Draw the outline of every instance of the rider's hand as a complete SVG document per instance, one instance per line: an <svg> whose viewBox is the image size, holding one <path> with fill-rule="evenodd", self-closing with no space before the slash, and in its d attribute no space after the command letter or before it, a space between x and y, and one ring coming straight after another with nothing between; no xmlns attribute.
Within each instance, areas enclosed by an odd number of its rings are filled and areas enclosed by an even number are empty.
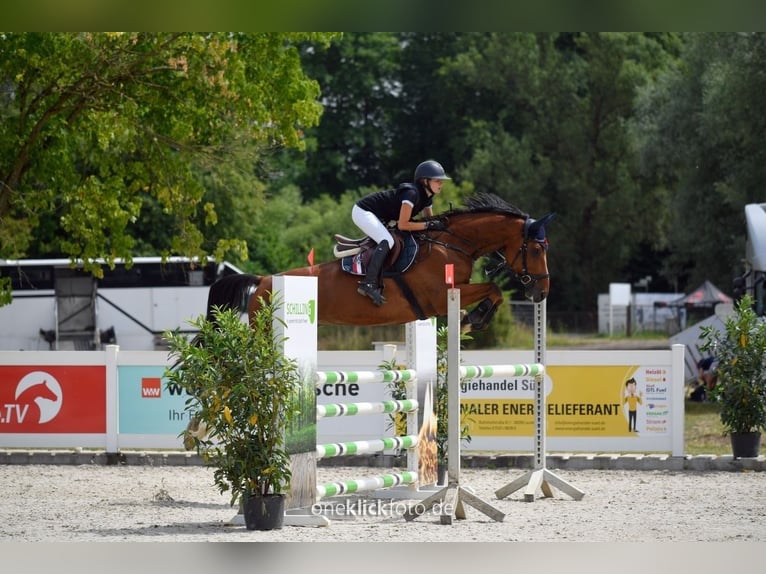
<svg viewBox="0 0 766 574"><path fill-rule="evenodd" d="M444 221L437 219L426 222L426 230L431 231L443 231L447 229L446 223Z"/></svg>

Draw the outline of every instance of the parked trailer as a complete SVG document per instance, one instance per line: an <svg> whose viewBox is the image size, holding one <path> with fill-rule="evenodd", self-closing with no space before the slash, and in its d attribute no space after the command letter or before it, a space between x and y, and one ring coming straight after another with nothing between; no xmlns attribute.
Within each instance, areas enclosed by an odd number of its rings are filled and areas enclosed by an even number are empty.
<svg viewBox="0 0 766 574"><path fill-rule="evenodd" d="M118 344L124 350L155 350L164 348L163 333L168 330L192 331L188 321L205 313L209 286L220 276L242 272L228 262L219 264L209 261L202 265L188 258L141 257L133 259L131 267L119 259L112 270L102 262L103 278L96 278L82 269L82 265L71 265L69 259L0 260L0 276L11 278L13 299L10 305L0 307L0 350L99 350L105 344Z"/></svg>
<svg viewBox="0 0 766 574"><path fill-rule="evenodd" d="M766 203L757 203L745 205L746 232L747 236L744 263L745 267L743 275L734 280L734 289L735 297L748 293L752 295L754 300L754 308L758 316L763 316L766 312Z"/></svg>

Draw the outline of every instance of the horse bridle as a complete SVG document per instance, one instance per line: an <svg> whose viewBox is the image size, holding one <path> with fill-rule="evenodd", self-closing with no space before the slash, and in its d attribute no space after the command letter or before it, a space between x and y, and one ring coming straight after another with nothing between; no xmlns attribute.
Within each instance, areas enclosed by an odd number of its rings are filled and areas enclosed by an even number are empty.
<svg viewBox="0 0 766 574"><path fill-rule="evenodd" d="M535 283L539 280L549 278L550 274L549 273L541 274L530 274L527 267L527 255L529 238L525 236L522 245L510 265L506 265L514 274L524 287L526 287L531 283ZM520 256L522 257L522 273L520 274L513 269L513 265ZM535 240L543 246L543 248L547 250L545 243L543 241Z"/></svg>
<svg viewBox="0 0 766 574"><path fill-rule="evenodd" d="M529 273L527 262L528 244L530 240L529 235L529 226L535 221L528 217L524 222L522 233L523 240L522 244L510 264L508 264L504 254L499 250L492 252L500 256L501 262L491 270L486 271L489 276L493 275L502 267L509 269L517 280L526 288L531 283L535 283L539 280L549 278L550 273L540 274L533 274ZM445 232L455 237L464 243L474 248L474 253L470 253L461 247L428 237L425 237L427 241L441 245L449 249L455 250L467 256L474 262L477 258L475 255L480 249L470 241L462 237L446 228ZM522 269L521 273L516 272L513 266L520 256L522 259ZM547 240L543 240L533 239L542 245L543 249L547 251Z"/></svg>
<svg viewBox="0 0 766 574"><path fill-rule="evenodd" d="M525 288L531 283L535 283L539 280L549 278L549 273L541 274L530 274L527 265L527 258L529 238L529 229L533 221L530 217L524 221L523 232L522 230L523 241L512 262L508 266ZM513 269L513 265L520 256L522 257L522 273L520 274ZM545 251L548 247L547 240L533 239L540 244Z"/></svg>

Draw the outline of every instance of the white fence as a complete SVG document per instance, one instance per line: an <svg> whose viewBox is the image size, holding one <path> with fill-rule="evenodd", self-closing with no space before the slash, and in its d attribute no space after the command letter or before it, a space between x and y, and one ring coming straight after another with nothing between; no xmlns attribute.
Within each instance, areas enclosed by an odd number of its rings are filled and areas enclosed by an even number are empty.
<svg viewBox="0 0 766 574"><path fill-rule="evenodd" d="M122 351L112 345L103 351L0 351L0 447L55 448L96 448L118 453L121 449L182 449L180 434L186 426L184 407L187 396L165 385L162 374L169 363L166 351ZM545 365L547 444L549 452L666 452L683 455L684 405L684 345L673 345L672 349L647 351L547 351ZM471 441L462 445L466 451L525 452L533 451L533 377L501 377L465 382L461 391L461 406L470 421ZM388 414L325 420L317 435L318 443L374 439L395 435ZM318 370L374 370L387 358L382 351L319 351ZM319 389L317 403L354 402L375 402L391 398L385 385L358 383ZM463 351L463 364L513 364L534 362L533 351ZM636 432L628 429L626 389L631 378L637 383ZM432 381L419 380L420 392ZM397 358L406 356L405 349L398 349Z"/></svg>

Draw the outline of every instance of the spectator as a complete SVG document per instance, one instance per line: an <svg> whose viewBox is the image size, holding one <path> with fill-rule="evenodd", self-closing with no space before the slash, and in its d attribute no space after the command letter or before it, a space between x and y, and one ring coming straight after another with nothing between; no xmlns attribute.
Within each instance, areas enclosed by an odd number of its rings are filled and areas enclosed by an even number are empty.
<svg viewBox="0 0 766 574"><path fill-rule="evenodd" d="M708 391L712 390L716 384L717 376L717 371L718 361L712 356L701 359L698 363L698 382Z"/></svg>
<svg viewBox="0 0 766 574"><path fill-rule="evenodd" d="M705 384L696 381L696 386L689 395L689 400L695 402L703 402L707 400L707 393L706 389Z"/></svg>

